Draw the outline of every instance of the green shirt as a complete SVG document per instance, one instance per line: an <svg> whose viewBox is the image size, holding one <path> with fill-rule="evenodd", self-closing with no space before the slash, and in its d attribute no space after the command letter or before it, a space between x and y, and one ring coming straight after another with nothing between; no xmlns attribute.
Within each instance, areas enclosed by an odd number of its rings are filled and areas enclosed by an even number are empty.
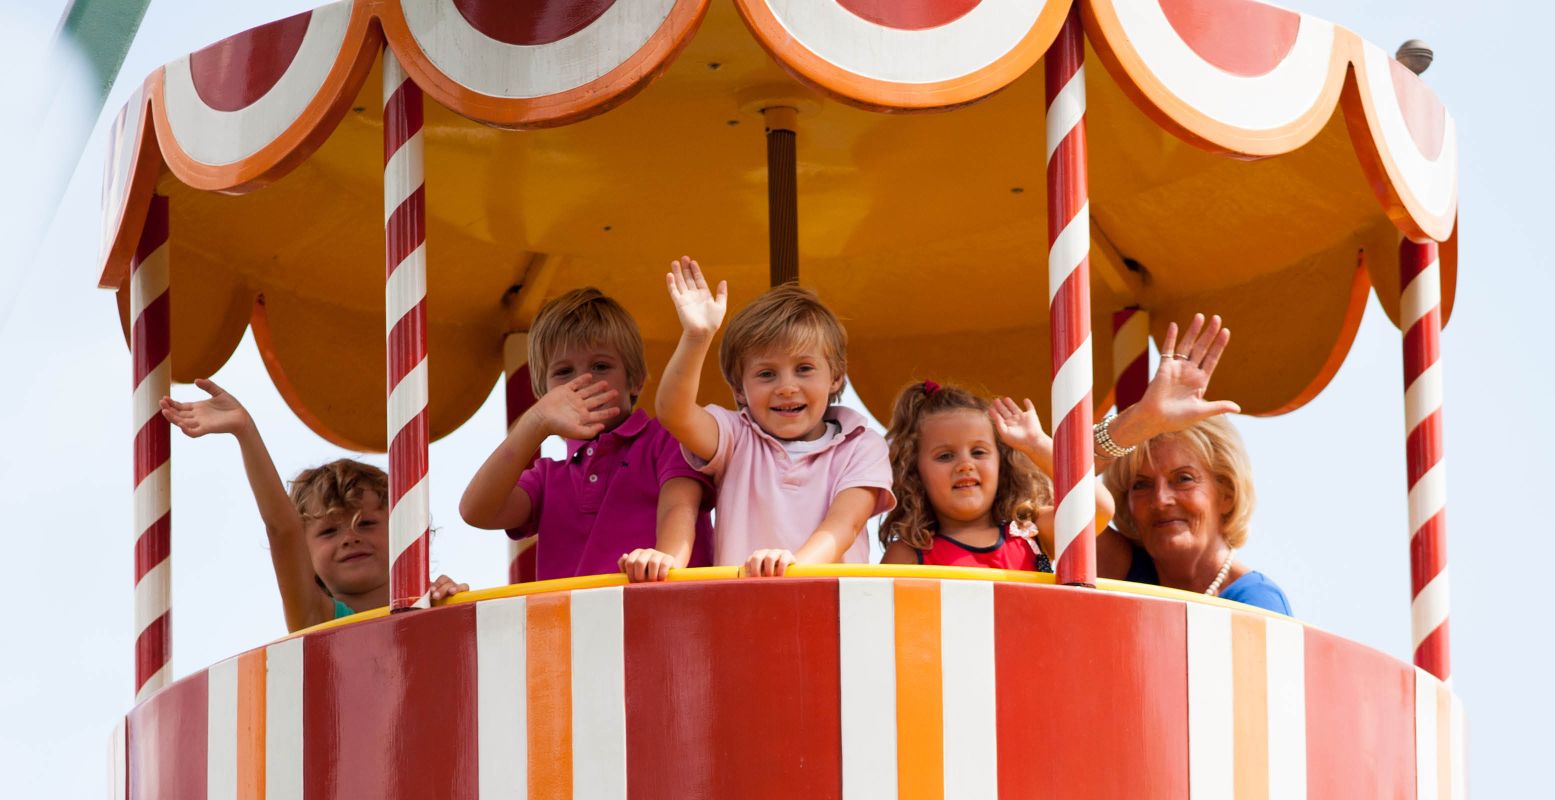
<svg viewBox="0 0 1555 800"><path fill-rule="evenodd" d="M334 618L337 619L352 615L356 612L338 599L334 599Z"/></svg>

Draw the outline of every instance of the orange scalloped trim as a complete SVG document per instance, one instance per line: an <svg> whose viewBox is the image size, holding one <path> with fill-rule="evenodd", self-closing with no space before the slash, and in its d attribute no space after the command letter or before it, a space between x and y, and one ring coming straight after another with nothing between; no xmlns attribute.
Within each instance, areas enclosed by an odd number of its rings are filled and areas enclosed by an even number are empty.
<svg viewBox="0 0 1555 800"><path fill-rule="evenodd" d="M98 288L117 289L125 285L129 271L129 265L146 218L163 162L153 126L149 94L149 84L154 81L160 82L162 71L160 67L148 77L142 97L143 110L123 198L112 242L104 255L100 266Z"/></svg>

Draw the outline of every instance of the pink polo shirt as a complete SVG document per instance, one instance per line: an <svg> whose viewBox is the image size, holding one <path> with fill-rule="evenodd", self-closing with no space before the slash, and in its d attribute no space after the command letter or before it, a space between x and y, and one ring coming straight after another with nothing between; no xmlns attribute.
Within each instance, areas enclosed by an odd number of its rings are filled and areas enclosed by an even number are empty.
<svg viewBox="0 0 1555 800"><path fill-rule="evenodd" d="M521 474L518 484L532 502L530 522L516 532L522 537L537 532L536 576L538 580L617 572L619 557L631 550L656 546L657 507L661 487L672 478L689 477L704 485L704 501L696 523L697 535L688 566L709 566L712 534L709 516L712 494L708 479L686 463L676 440L656 421L639 408L616 428L588 441L567 440L567 460L541 459Z"/></svg>
<svg viewBox="0 0 1555 800"><path fill-rule="evenodd" d="M776 438L760 428L745 410L733 411L716 405L705 406L720 426L718 449L707 463L683 450L686 460L712 476L718 491L713 560L716 565L741 565L754 550L769 548L798 550L819 527L837 494L850 487L879 488L874 515L895 507L887 446L883 437L868 429L863 416L849 409L832 405L824 416L836 422L841 429L814 451L793 458ZM868 563L868 541L860 534L841 559L848 563Z"/></svg>

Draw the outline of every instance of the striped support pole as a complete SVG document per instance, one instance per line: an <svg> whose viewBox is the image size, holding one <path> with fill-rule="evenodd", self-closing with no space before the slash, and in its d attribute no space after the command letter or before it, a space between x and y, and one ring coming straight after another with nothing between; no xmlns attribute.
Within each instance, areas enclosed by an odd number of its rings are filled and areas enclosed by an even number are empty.
<svg viewBox="0 0 1555 800"><path fill-rule="evenodd" d="M426 314L425 198L423 168L423 111L421 90L409 80L391 49L385 48L383 60L384 201L387 279L386 296L390 510L390 567L391 609L397 611L429 605L428 394Z"/></svg>
<svg viewBox="0 0 1555 800"><path fill-rule="evenodd" d="M1113 339L1112 361L1114 374L1114 393L1116 410L1121 412L1141 399L1149 382L1149 313L1135 306L1114 312L1112 317Z"/></svg>
<svg viewBox="0 0 1555 800"><path fill-rule="evenodd" d="M1085 124L1084 40L1079 9L1074 7L1044 59L1047 103L1046 128L1049 256L1048 261L1055 461L1057 580L1065 584L1094 585L1096 577L1094 471L1092 420L1092 347L1090 325L1088 185Z"/></svg>
<svg viewBox="0 0 1555 800"><path fill-rule="evenodd" d="M1406 240L1400 245L1402 299L1401 304L1405 387L1409 520L1411 535L1412 640L1415 664L1444 681L1450 677L1448 615L1449 604L1445 512L1445 470L1442 411L1443 388L1440 359L1441 300L1438 249L1436 242L1416 243Z"/></svg>
<svg viewBox="0 0 1555 800"><path fill-rule="evenodd" d="M171 391L170 283L168 198L158 195L152 199L142 235L131 264L130 285L131 352L133 375L133 514L136 537L134 562L135 694L137 702L169 682L171 657L170 492L170 424L160 415L159 400Z"/></svg>
<svg viewBox="0 0 1555 800"><path fill-rule="evenodd" d="M536 401L527 366L527 333L515 332L507 335L504 341L504 376L506 420L506 430L510 433L519 419ZM509 529L508 556L508 575L510 583L529 582L535 580L536 534L518 539L511 538L515 531Z"/></svg>

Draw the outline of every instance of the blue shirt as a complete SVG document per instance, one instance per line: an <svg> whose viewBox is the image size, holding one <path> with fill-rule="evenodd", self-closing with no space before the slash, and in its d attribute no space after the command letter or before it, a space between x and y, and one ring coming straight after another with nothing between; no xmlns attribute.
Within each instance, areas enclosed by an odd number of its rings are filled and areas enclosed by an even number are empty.
<svg viewBox="0 0 1555 800"><path fill-rule="evenodd" d="M1224 599L1242 603L1287 615L1292 614L1289 602L1285 594L1275 583L1259 571L1249 571L1221 591L1218 595Z"/></svg>

